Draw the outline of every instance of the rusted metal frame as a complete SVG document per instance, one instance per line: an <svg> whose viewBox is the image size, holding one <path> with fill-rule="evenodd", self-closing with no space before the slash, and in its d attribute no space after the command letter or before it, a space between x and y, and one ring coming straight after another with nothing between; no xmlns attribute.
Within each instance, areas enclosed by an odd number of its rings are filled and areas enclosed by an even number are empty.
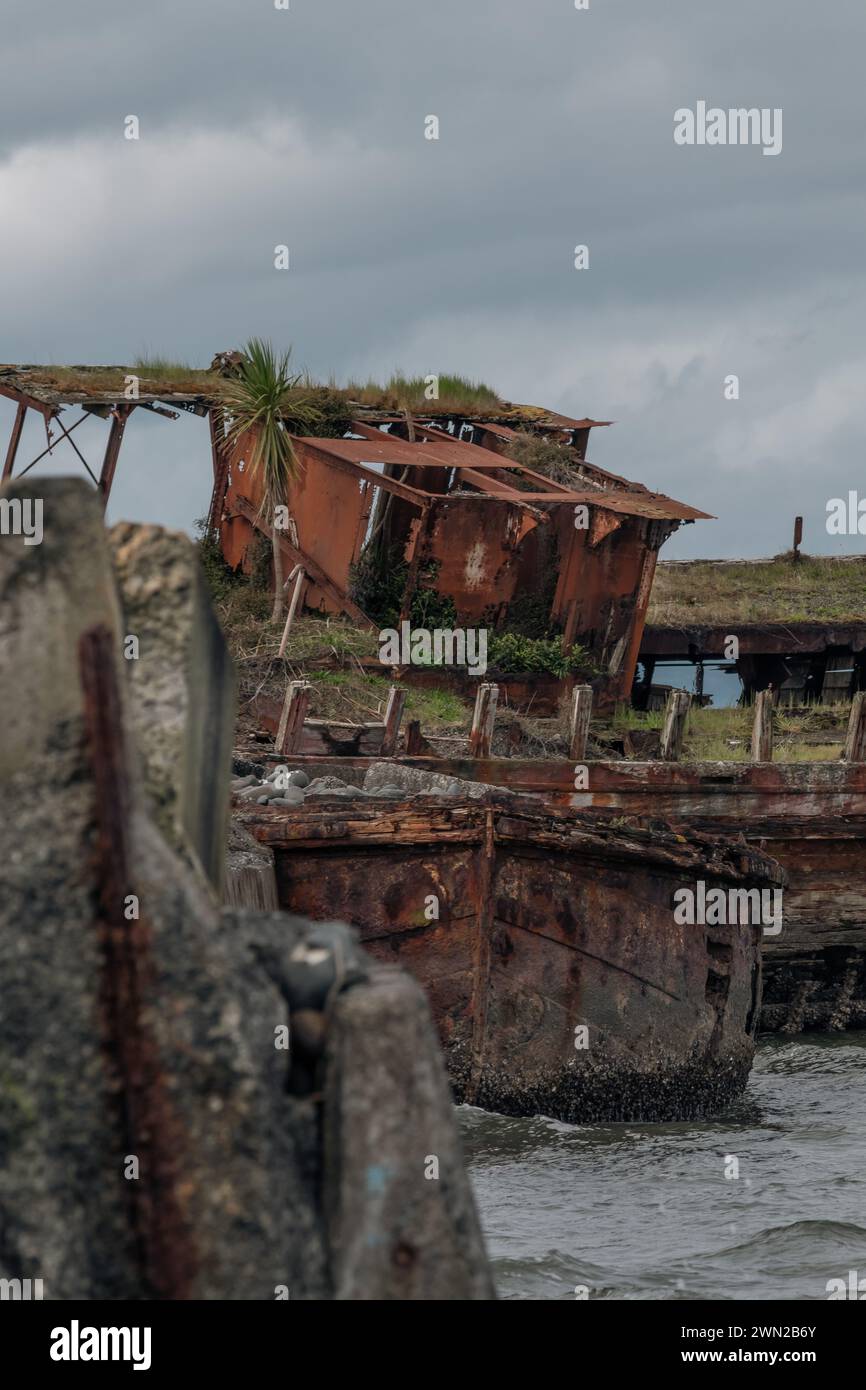
<svg viewBox="0 0 866 1390"><path fill-rule="evenodd" d="M647 547L643 557L633 612L631 618L631 630L621 672L621 690L625 696L633 683L650 600L652 585L656 570L659 548L669 534L669 529L661 523L648 524L646 533Z"/></svg>
<svg viewBox="0 0 866 1390"><path fill-rule="evenodd" d="M23 477L37 463L48 454L51 453L56 445L61 440L53 440L48 446L27 465L17 476L19 478ZM61 426L61 438L65 436L68 439L72 432L88 419L87 414L83 414L79 419L72 424L68 430Z"/></svg>
<svg viewBox="0 0 866 1390"><path fill-rule="evenodd" d="M493 501L502 501L519 506L543 524L550 524L551 519L549 514L530 504L533 500L547 502L565 500L558 497L553 497L548 494L529 494L507 486L505 491L497 490L506 485L499 483L498 488L482 475L471 469L458 468L457 472L460 480L478 488L481 494Z"/></svg>
<svg viewBox="0 0 866 1390"><path fill-rule="evenodd" d="M416 423L415 430L434 444L439 441L467 451L467 456L475 455L464 467L475 470L485 470L491 472L512 471L526 478L540 483L543 491L551 490L570 494L573 490L546 477L503 455L498 455L490 461L478 456L490 452L481 446L475 445L434 427L421 426Z"/></svg>
<svg viewBox="0 0 866 1390"><path fill-rule="evenodd" d="M20 441L28 406L20 401L17 406L2 474L2 481L5 481L12 476L15 459Z"/></svg>
<svg viewBox="0 0 866 1390"><path fill-rule="evenodd" d="M457 466L457 472L460 480L478 488L494 496L503 496L511 500L519 500L526 494L516 487L489 478L482 472L476 470L472 467Z"/></svg>
<svg viewBox="0 0 866 1390"><path fill-rule="evenodd" d="M400 623L408 619L413 598L416 592L418 575L422 561L425 556L432 518L435 513L432 498L423 505L421 516L412 524L415 528L414 536L410 542L408 558L409 564L399 618Z"/></svg>
<svg viewBox="0 0 866 1390"><path fill-rule="evenodd" d="M391 442L408 448L411 442L399 436L390 435L358 421L353 421L351 427L353 432L372 442ZM413 457L412 466L423 467L441 467L452 469L458 466L454 460L447 460L436 453L435 448L428 448L423 445L417 445L419 452L417 459ZM431 430L419 425L415 421L415 431L431 437L436 441L440 440L452 446L482 454L491 452L469 444L443 432ZM466 465L480 470L497 471L510 464L510 460L503 460L503 456L498 455L491 459L473 459L472 463ZM519 471L525 471L522 465L514 463L510 466ZM532 474L544 482L549 482L543 476Z"/></svg>
<svg viewBox="0 0 866 1390"><path fill-rule="evenodd" d="M97 485L103 496L103 507L107 506L115 473L121 445L127 421L135 406L128 404L115 406L99 480Z"/></svg>
<svg viewBox="0 0 866 1390"><path fill-rule="evenodd" d="M569 592L573 595L569 601L563 626L562 641L563 652L569 652L573 645L577 629L580 597L577 584L582 558L583 546L578 539L580 534L576 529L572 529L567 554L561 559L559 580L552 607L552 613L556 608L560 588L563 594L563 604Z"/></svg>
<svg viewBox="0 0 866 1390"><path fill-rule="evenodd" d="M207 523L208 533L212 535L218 530L227 491L230 460L230 451L227 444L224 423L224 413L220 407L213 407L208 411L214 481Z"/></svg>
<svg viewBox="0 0 866 1390"><path fill-rule="evenodd" d="M278 532L280 545L293 564L300 564L305 570L307 579L318 587L349 616L367 629L378 630L379 625L375 623L355 604L302 548L291 543L283 533ZM239 495L234 496L231 514L242 516L265 535L273 541L274 529L262 516L257 508L247 499Z"/></svg>
<svg viewBox="0 0 866 1390"><path fill-rule="evenodd" d="M326 464L340 471L356 478L361 477L369 479L386 490L390 491L419 508L423 506L426 499L431 495L388 478L363 464L345 459L305 440L302 445L303 451L315 453Z"/></svg>
<svg viewBox="0 0 866 1390"><path fill-rule="evenodd" d="M178 1192L182 1137L166 1086L157 1044L145 1021L146 993L154 978L151 928L139 905L139 917L126 921L124 908L132 889L131 797L116 666L115 642L109 629L101 624L83 633L78 647L87 751L94 781L96 830L95 863L97 883L96 924L102 956L100 1002L110 1094L118 1108L122 1134L122 1152L137 1156L140 1171L135 1181L123 1181L118 1153L117 1174L124 1193L139 1266L150 1297L175 1300L189 1297L197 1268L197 1255Z"/></svg>
<svg viewBox="0 0 866 1390"><path fill-rule="evenodd" d="M817 622L797 624L798 632L783 623L737 623L741 655L794 656L821 655L827 648L827 633L832 633L835 639L831 645L851 648L855 655L866 646L866 624ZM645 626L641 644L641 659L650 655L659 660L725 660L721 654L730 625L666 625L654 624Z"/></svg>
<svg viewBox="0 0 866 1390"><path fill-rule="evenodd" d="M479 905L473 966L475 979L470 1061L465 1098L471 1104L478 1095L484 1072L485 1043L491 982L492 941L494 929L494 878L496 853L494 808L488 805L485 809L484 838L477 852L478 867Z"/></svg>
<svg viewBox="0 0 866 1390"><path fill-rule="evenodd" d="M512 461L505 456L499 456L502 461L501 465L511 472L519 473L520 477L542 484L542 490L546 488L566 495L563 500L570 500L575 489L569 487Z"/></svg>
<svg viewBox="0 0 866 1390"><path fill-rule="evenodd" d="M0 384L0 395L12 400L44 415L50 420L58 413L58 405L54 403L48 403L19 390Z"/></svg>
<svg viewBox="0 0 866 1390"><path fill-rule="evenodd" d="M513 792L560 794L580 804L615 805L608 798L622 794L646 795L651 815L656 816L658 794L683 795L692 815L695 795L722 795L730 801L735 818L742 821L744 798L781 797L794 806L803 794L804 766L784 763L730 763L721 771L718 763L590 760L592 791L577 793L574 784L574 764L570 759L496 758L474 760L465 755L446 757L424 754L402 755L396 760L401 765L471 781L479 781ZM846 764L842 762L807 764L810 793L850 798L844 814L833 813L831 837L855 838L863 833L862 825L866 817L866 762ZM336 772L364 772L376 761L379 755L331 756L315 753L298 755L298 764ZM280 763L280 756L257 746L249 754L266 763ZM793 810L784 819L792 820ZM850 806L856 800L856 813Z"/></svg>
<svg viewBox="0 0 866 1390"><path fill-rule="evenodd" d="M70 432L61 426L61 431L60 438L52 444L52 448L64 438L67 440L76 453L95 485L98 483L95 475L77 445L75 441L71 439Z"/></svg>

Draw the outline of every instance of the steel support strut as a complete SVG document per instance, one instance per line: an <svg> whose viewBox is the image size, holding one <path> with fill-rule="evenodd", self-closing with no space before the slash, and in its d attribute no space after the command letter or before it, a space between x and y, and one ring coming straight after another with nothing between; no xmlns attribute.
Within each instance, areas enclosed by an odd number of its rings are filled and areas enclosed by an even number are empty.
<svg viewBox="0 0 866 1390"><path fill-rule="evenodd" d="M99 480L98 487L103 496L103 507L107 506L116 469L121 444L128 417L133 407L119 404L112 411L113 416Z"/></svg>
<svg viewBox="0 0 866 1390"><path fill-rule="evenodd" d="M2 482L11 477L27 411L27 406L19 401L17 408L2 473Z"/></svg>

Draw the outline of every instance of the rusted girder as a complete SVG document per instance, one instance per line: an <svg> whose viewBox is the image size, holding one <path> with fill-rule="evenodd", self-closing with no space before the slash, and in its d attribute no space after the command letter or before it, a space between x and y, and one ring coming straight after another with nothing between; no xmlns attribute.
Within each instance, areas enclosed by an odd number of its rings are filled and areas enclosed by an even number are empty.
<svg viewBox="0 0 866 1390"><path fill-rule="evenodd" d="M106 507L110 494L127 419L134 405L116 405L112 411L113 417L99 480L97 485L103 496Z"/></svg>
<svg viewBox="0 0 866 1390"><path fill-rule="evenodd" d="M117 1105L124 1154L138 1158L139 1178L125 1181L118 1153L118 1181L123 1183L137 1257L152 1298L181 1299L189 1295L198 1262L178 1193L178 1166L182 1153L181 1135L166 1090L157 1044L144 1020L144 994L152 976L151 932L144 911L127 921L125 913L133 882L130 824L131 799L112 634L102 624L83 633L78 647L84 702L84 724L95 793L97 903L95 921L102 952L101 1006L104 1052L110 1091Z"/></svg>
<svg viewBox="0 0 866 1390"><path fill-rule="evenodd" d="M27 411L27 405L19 401L17 407L2 474L2 480L4 481L11 477Z"/></svg>

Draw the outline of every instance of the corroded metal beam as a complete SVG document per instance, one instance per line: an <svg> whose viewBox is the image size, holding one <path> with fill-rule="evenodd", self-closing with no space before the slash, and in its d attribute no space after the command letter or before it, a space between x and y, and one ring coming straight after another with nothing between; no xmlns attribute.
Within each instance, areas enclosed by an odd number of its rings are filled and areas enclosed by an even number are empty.
<svg viewBox="0 0 866 1390"><path fill-rule="evenodd" d="M157 1043L145 1022L145 992L153 976L152 934L145 914L136 902L136 916L126 919L134 875L130 829L131 797L117 677L114 639L105 625L87 630L80 639L79 654L86 737L95 795L97 903L95 920L103 959L100 995L104 1053L110 1091L116 1101L125 1154L138 1159L139 1177L126 1181L118 1156L118 1181L124 1183L132 1234L143 1275L154 1298L181 1299L188 1296L197 1268L196 1254L178 1194L182 1138L167 1091Z"/></svg>

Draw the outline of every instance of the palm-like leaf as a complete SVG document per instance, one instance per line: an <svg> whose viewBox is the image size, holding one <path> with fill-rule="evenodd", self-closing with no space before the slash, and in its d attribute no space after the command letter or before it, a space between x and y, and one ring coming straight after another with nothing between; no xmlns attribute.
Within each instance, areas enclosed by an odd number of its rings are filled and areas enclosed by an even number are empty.
<svg viewBox="0 0 866 1390"><path fill-rule="evenodd" d="M251 447L248 462L251 475L260 477L262 486L261 512L268 512L272 525L275 507L286 502L288 485L298 474L299 466L290 430L301 430L313 426L321 416L310 398L297 393L303 377L290 371L291 349L279 355L269 342L253 337L243 349L245 359L239 376L227 383L223 395L224 407L231 420L227 438L231 446L243 435L251 435ZM274 533L275 588L274 618L282 612L281 551Z"/></svg>

